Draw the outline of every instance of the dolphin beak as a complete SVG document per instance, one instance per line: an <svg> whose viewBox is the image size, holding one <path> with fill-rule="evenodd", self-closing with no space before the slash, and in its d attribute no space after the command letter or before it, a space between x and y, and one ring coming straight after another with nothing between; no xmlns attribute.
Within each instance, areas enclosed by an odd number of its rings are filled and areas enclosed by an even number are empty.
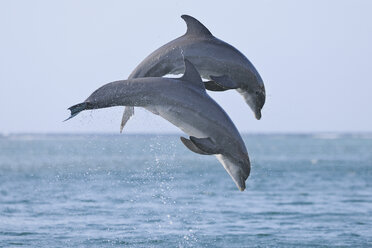
<svg viewBox="0 0 372 248"><path fill-rule="evenodd" d="M255 118L258 120L262 119L261 118L261 111L259 110L258 109L255 113Z"/></svg>

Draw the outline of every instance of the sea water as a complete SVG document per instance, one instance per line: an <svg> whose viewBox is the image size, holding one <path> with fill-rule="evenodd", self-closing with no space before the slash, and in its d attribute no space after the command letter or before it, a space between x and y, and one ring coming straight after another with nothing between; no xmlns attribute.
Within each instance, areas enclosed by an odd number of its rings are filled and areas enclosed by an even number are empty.
<svg viewBox="0 0 372 248"><path fill-rule="evenodd" d="M0 247L228 247L372 247L372 134L248 135L243 136L251 159L252 167L251 174L246 183L247 189L240 193L232 180L214 156L203 156L189 151L180 141L178 135L31 135L0 135Z"/></svg>

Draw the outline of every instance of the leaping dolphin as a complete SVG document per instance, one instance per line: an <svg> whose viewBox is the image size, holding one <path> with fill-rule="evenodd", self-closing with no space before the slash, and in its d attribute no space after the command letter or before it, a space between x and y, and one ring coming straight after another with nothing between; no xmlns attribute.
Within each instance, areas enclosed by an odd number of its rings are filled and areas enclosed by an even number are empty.
<svg viewBox="0 0 372 248"><path fill-rule="evenodd" d="M216 155L218 159L241 191L245 190L245 182L250 173L250 162L245 145L237 129L227 114L206 92L205 87L199 74L195 68L189 61L185 59L185 74L180 78L162 78L154 77L131 79L112 82L105 85L95 91L83 102L69 108L71 115L68 119L72 118L83 110L105 108L115 106L131 106L142 107L157 115L159 115L173 124L191 137L188 139L181 137L181 141L187 148L196 153L206 155Z"/></svg>
<svg viewBox="0 0 372 248"><path fill-rule="evenodd" d="M168 74L181 74L184 70L183 58L189 59L197 69L201 77L209 81L205 82L206 89L214 91L223 91L231 89L236 89L243 97L254 113L257 120L261 118L261 110L265 102L265 89L263 81L259 74L251 62L239 51L229 44L213 36L211 32L201 23L196 19L188 15L181 16L187 25L187 30L184 35L164 45L156 50L141 62L130 75L129 79L144 77L161 77ZM120 129L121 132L126 123L134 113L134 107L126 107L124 113Z"/></svg>

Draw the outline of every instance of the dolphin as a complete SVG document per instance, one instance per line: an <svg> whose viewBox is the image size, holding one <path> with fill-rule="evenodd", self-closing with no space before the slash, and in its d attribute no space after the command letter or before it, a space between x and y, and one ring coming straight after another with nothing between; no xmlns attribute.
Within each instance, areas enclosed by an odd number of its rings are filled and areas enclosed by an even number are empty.
<svg viewBox="0 0 372 248"><path fill-rule="evenodd" d="M144 77L161 77L168 74L181 74L184 70L183 58L189 59L197 69L203 79L208 80L205 84L206 89L213 91L223 91L231 89L235 89L242 95L246 102L255 114L256 119L261 119L261 110L265 102L265 89L263 81L261 77L251 62L239 51L229 44L213 36L211 32L201 23L196 19L188 15L182 15L181 18L186 22L187 30L185 34L178 38L164 45L152 53L139 64L130 75L128 79ZM120 131L121 132L126 123L134 113L134 107L126 107L123 116Z"/></svg>
<svg viewBox="0 0 372 248"><path fill-rule="evenodd" d="M225 111L206 93L206 89L198 72L193 65L189 61L185 59L185 70L184 75L180 78L166 78L152 77L132 79L117 81L106 84L95 91L83 102L70 107L71 115L67 120L75 116L83 110L105 108L115 106L131 106L142 107L162 117L179 128L189 136L189 138L181 137L181 141L187 148L196 153L204 155L215 155L231 177L237 186L239 190L244 191L245 187L245 182L250 173L250 160L244 143L237 129Z"/></svg>

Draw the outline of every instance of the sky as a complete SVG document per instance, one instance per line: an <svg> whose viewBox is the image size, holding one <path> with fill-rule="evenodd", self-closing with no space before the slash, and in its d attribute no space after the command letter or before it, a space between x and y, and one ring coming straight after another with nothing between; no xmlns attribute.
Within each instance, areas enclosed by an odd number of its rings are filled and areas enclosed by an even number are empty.
<svg viewBox="0 0 372 248"><path fill-rule="evenodd" d="M186 26L180 15L186 14L196 17L217 37L229 43L241 51L254 65L264 80L267 98L262 113L262 119L258 121L238 93L234 91L208 93L222 106L242 133L278 133L321 132L372 132L372 1L313 0L309 1L267 1L263 0L251 1L97 1L88 0L39 1L0 1L0 133L46 133L109 132L118 134L123 108L119 107L85 112L67 122L61 122L69 116L67 108L86 99L95 89L108 82L127 78L131 72L146 56L159 47L185 33ZM129 133L171 133L179 131L173 125L145 110L136 107L135 114L123 131Z"/></svg>

